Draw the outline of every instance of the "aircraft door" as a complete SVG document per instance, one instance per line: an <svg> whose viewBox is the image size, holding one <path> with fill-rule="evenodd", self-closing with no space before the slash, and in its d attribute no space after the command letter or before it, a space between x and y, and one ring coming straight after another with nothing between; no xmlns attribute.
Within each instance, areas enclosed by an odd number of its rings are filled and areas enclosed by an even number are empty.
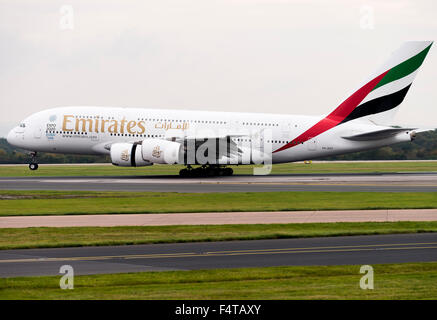
<svg viewBox="0 0 437 320"><path fill-rule="evenodd" d="M291 134L291 123L285 122L281 124L281 137L284 139L289 139Z"/></svg>
<svg viewBox="0 0 437 320"><path fill-rule="evenodd" d="M99 141L99 133L90 133L91 135L90 137L93 142Z"/></svg>
<svg viewBox="0 0 437 320"><path fill-rule="evenodd" d="M40 126L38 127L36 127L34 131L34 138L36 139L40 139L42 135L42 127Z"/></svg>
<svg viewBox="0 0 437 320"><path fill-rule="evenodd" d="M318 142L316 138L311 138L306 142L308 151L316 151L318 146Z"/></svg>

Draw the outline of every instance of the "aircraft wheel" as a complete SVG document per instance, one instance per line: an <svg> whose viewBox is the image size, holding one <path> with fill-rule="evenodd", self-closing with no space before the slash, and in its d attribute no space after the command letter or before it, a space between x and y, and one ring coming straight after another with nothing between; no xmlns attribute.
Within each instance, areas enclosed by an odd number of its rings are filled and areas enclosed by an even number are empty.
<svg viewBox="0 0 437 320"><path fill-rule="evenodd" d="M38 168L38 164L36 163L33 163L29 164L29 169L32 170L37 170Z"/></svg>
<svg viewBox="0 0 437 320"><path fill-rule="evenodd" d="M193 175L191 176L196 177L200 177L204 176L204 172L203 168L199 167L194 169L193 168L192 173Z"/></svg>
<svg viewBox="0 0 437 320"><path fill-rule="evenodd" d="M206 167L206 172L205 172L207 177L212 177L216 175L216 172L215 168L209 167L207 169Z"/></svg>
<svg viewBox="0 0 437 320"><path fill-rule="evenodd" d="M224 175L229 176L231 176L233 173L233 169L231 168L225 168L224 171Z"/></svg>
<svg viewBox="0 0 437 320"><path fill-rule="evenodd" d="M179 172L180 177L188 177L189 175L189 173L187 169L181 169Z"/></svg>

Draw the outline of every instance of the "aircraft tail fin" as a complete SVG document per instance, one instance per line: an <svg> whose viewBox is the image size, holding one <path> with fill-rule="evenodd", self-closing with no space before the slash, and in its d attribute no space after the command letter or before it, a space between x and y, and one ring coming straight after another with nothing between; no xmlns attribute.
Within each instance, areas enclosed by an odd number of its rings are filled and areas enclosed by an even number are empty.
<svg viewBox="0 0 437 320"><path fill-rule="evenodd" d="M293 140L274 151L274 153L287 149L313 138L326 131L334 127L353 120L366 119L377 125L386 126L391 126L395 114L406 95L417 73L432 45L433 41L414 41L412 42L405 42L400 48L395 51L376 73L357 90L340 104L336 109Z"/></svg>
<svg viewBox="0 0 437 320"><path fill-rule="evenodd" d="M404 99L417 73L433 43L432 41L410 41L403 44L400 48L393 52L389 58L365 84L356 91L333 111L328 117L341 124L352 120L366 118L378 125L390 125L400 105Z"/></svg>

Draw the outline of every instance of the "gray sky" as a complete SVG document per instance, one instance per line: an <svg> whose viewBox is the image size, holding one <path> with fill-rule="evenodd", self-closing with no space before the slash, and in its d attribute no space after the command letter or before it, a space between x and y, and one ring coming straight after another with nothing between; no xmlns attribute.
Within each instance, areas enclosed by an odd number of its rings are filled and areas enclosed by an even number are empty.
<svg viewBox="0 0 437 320"><path fill-rule="evenodd" d="M365 79L405 40L437 40L437 2L433 0L381 0L373 1L335 0L331 1L317 0L162 0L158 1L94 0L73 1L17 0L0 0L0 106L2 113L0 120L0 136L22 119L37 111L56 106L77 105L120 106L300 114L314 115L328 113ZM437 76L437 44L434 44L397 117L397 123L404 124L437 126L437 93L435 80Z"/></svg>

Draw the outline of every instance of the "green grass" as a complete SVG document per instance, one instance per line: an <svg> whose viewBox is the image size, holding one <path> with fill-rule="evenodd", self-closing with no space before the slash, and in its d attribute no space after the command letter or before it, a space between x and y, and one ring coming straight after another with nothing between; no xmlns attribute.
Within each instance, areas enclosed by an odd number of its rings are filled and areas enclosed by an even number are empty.
<svg viewBox="0 0 437 320"><path fill-rule="evenodd" d="M374 265L374 290L360 290L359 281L362 276L359 272L360 266L329 266L281 267L182 271L76 276L73 290L60 290L59 285L60 276L16 278L2 279L0 283L0 299L437 299L437 263L412 263L410 264L396 264Z"/></svg>
<svg viewBox="0 0 437 320"><path fill-rule="evenodd" d="M328 236L340 236L386 234L429 232L437 232L437 221L431 222L377 222L355 223L314 223L292 224L275 224L265 225L261 224L247 225L210 225L196 226L190 225L180 226L100 227L72 227L50 228L46 227L30 228L0 228L0 249L8 249L87 246L120 245L206 241L243 240L294 238Z"/></svg>
<svg viewBox="0 0 437 320"><path fill-rule="evenodd" d="M0 177L27 176L77 176L120 175L177 175L179 171L184 166L178 165L156 165L148 167L132 168L125 168L108 165L94 165L90 166L78 165L58 165L54 166L41 164L37 171L31 171L25 166L0 166ZM437 162L415 162L404 161L400 162L362 162L340 163L315 163L309 164L297 163L277 164L273 166L272 174L278 174L291 173L295 174L304 173L327 173L340 172L351 173L388 172L437 171ZM250 165L246 166L231 166L234 170L235 174L253 174L253 166Z"/></svg>
<svg viewBox="0 0 437 320"><path fill-rule="evenodd" d="M205 193L111 192L92 192L70 191L66 192L48 191L0 191L0 216L25 215L56 215L81 214L145 213L202 212L247 211L283 211L306 210L338 210L429 208L437 208L437 193L413 193L340 192L271 192Z"/></svg>

